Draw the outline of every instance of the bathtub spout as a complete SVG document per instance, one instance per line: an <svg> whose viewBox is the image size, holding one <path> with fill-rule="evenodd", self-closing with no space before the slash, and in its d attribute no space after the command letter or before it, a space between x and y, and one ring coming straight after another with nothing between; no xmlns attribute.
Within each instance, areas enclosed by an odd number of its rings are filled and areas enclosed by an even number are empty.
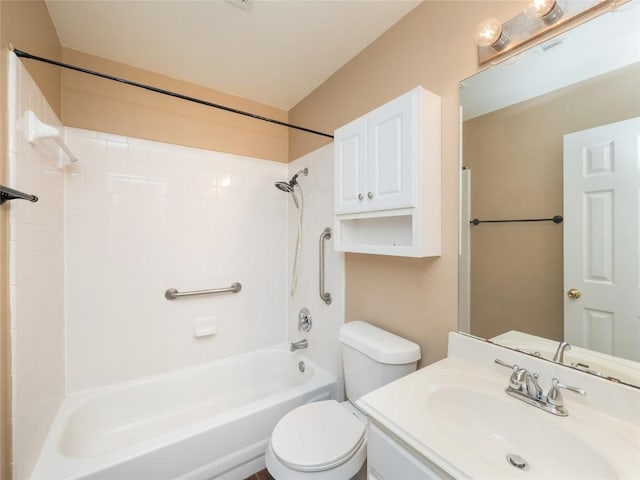
<svg viewBox="0 0 640 480"><path fill-rule="evenodd" d="M300 349L304 349L308 347L308 341L307 339L303 339L301 340L296 342L292 342L290 345L290 351L293 352Z"/></svg>

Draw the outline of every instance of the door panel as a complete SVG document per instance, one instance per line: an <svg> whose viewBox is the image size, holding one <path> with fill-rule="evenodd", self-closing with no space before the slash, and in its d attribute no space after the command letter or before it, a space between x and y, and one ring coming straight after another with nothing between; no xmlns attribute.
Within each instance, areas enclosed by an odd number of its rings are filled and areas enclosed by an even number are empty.
<svg viewBox="0 0 640 480"><path fill-rule="evenodd" d="M369 210L374 210L415 206L414 193L414 166L413 161L417 151L417 131L415 119L418 95L414 92L403 96L377 109L369 116L367 129L369 158L367 179L369 203Z"/></svg>
<svg viewBox="0 0 640 480"><path fill-rule="evenodd" d="M640 361L640 174L639 144L640 140L640 117L571 134L564 136L564 264L565 290L578 289L581 293L578 299L565 296L565 339L571 343L605 353L633 360Z"/></svg>
<svg viewBox="0 0 640 480"><path fill-rule="evenodd" d="M335 132L336 163L335 168L335 213L348 213L366 210L366 145L365 141L366 127L366 121L360 120L345 126Z"/></svg>

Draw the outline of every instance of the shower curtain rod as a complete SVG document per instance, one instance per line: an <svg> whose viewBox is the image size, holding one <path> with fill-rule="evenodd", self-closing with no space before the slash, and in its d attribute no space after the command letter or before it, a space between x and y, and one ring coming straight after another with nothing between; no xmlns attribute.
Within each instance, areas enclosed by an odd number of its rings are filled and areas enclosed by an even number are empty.
<svg viewBox="0 0 640 480"><path fill-rule="evenodd" d="M38 61L64 68L110 80L169 96L183 100L218 109L286 127L329 138L334 138L332 135L277 120L218 104L163 89L121 78L95 71L34 55L14 48L13 51L19 57Z"/></svg>

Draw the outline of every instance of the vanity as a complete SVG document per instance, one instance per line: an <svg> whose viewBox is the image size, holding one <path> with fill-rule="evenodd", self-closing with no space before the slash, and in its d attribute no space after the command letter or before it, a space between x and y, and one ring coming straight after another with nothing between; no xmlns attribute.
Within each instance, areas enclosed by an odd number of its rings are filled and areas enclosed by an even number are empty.
<svg viewBox="0 0 640 480"><path fill-rule="evenodd" d="M637 479L640 475L640 390L565 367L459 333L450 333L447 358L392 383L361 398L356 405L368 415L368 478L380 480L405 479L467 479L476 478ZM586 392L585 396L563 391L566 416L555 415L508 395L505 391L509 387L511 371L496 363L496 359L536 374L539 385L545 394L552 388L552 379L557 378L564 384L575 385Z"/></svg>

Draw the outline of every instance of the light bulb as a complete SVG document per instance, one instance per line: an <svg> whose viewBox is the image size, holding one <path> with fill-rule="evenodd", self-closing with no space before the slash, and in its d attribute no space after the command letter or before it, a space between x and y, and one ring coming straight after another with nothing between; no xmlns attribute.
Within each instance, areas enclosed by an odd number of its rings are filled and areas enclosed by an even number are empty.
<svg viewBox="0 0 640 480"><path fill-rule="evenodd" d="M562 10L556 0L533 0L525 11L525 15L531 18L539 18L546 24L550 24L556 21L562 14Z"/></svg>
<svg viewBox="0 0 640 480"><path fill-rule="evenodd" d="M502 31L502 26L499 20L493 18L485 20L478 25L475 36L476 44L480 47L492 47L496 50L502 50L508 42L508 38Z"/></svg>

